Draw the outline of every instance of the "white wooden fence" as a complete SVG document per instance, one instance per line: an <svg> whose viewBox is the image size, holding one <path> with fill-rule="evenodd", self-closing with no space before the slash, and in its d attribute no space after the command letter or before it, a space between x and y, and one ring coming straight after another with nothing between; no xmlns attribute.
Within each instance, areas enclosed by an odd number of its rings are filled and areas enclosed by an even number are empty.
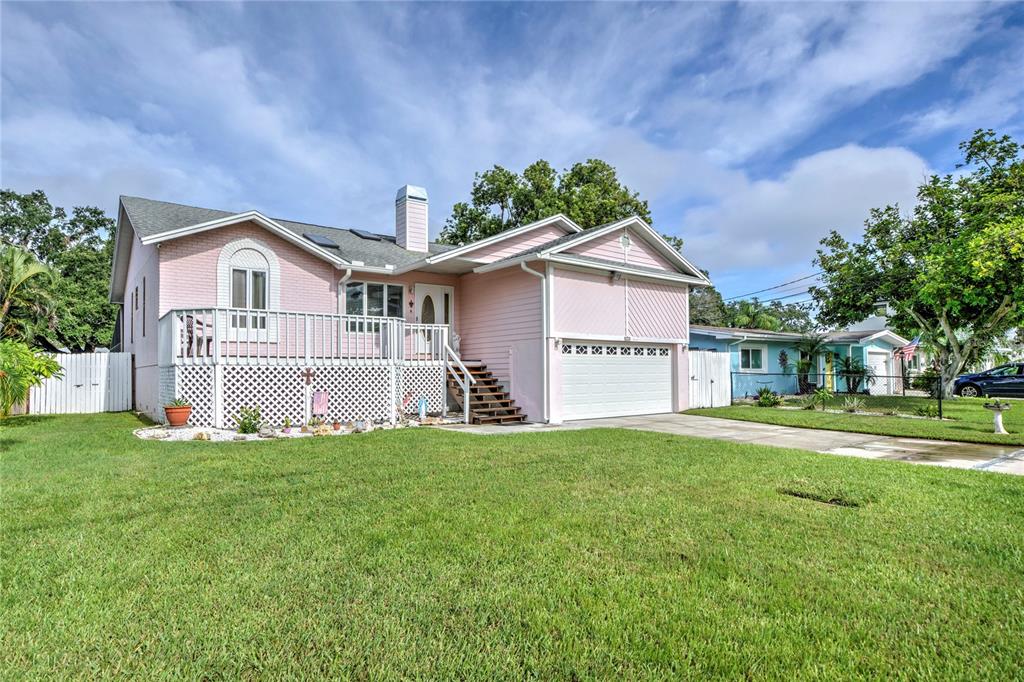
<svg viewBox="0 0 1024 682"><path fill-rule="evenodd" d="M690 389L689 394L689 408L729 406L731 398L730 354L706 350L689 350Z"/></svg>
<svg viewBox="0 0 1024 682"><path fill-rule="evenodd" d="M132 406L131 353L107 353L56 354L55 358L63 368L63 377L47 379L39 386L31 388L29 398L29 414L56 414L109 412L130 410Z"/></svg>

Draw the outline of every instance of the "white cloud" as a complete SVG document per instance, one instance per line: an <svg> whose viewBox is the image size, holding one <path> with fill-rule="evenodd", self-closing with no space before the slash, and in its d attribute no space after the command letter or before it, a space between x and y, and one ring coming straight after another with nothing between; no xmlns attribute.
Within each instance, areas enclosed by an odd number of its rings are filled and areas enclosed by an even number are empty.
<svg viewBox="0 0 1024 682"><path fill-rule="evenodd" d="M188 139L183 136L144 133L128 122L101 117L80 118L65 111L41 110L28 115L17 115L6 119L3 124L4 140L3 184L23 192L43 188L54 203L68 208L79 205L97 205L114 215L118 194L133 194L145 196L188 196L205 205L221 205L239 201L241 186L237 179L216 166L206 164L197 158ZM39 145L41 138L48 144Z"/></svg>
<svg viewBox="0 0 1024 682"><path fill-rule="evenodd" d="M726 198L714 205L687 211L683 221L687 252L698 265L715 273L749 267L777 268L801 262L807 270L820 239L833 229L849 237L858 235L871 208L895 203L908 211L915 203L916 188L928 176L928 166L919 156L904 148L870 148L848 145L799 159L788 172L777 178L737 182Z"/></svg>
<svg viewBox="0 0 1024 682"><path fill-rule="evenodd" d="M685 80L659 112L660 125L679 130L682 144L698 145L722 163L737 164L761 153L778 153L789 143L800 140L841 110L860 104L882 93L911 83L962 52L987 29L986 20L994 10L992 6L963 3L886 3L797 5L755 4L743 5L724 43L711 52L715 66Z"/></svg>
<svg viewBox="0 0 1024 682"><path fill-rule="evenodd" d="M953 129L999 128L1007 124L1021 129L1020 119L1024 108L1024 30L1011 32L1006 42L1009 48L989 56L972 59L957 71L950 80L950 90L954 94L905 119L910 125L910 133L914 136L925 136Z"/></svg>
<svg viewBox="0 0 1024 682"><path fill-rule="evenodd" d="M740 168L752 157L777 158L840 111L933 71L975 39L990 8L968 5L541 5L517 6L498 28L488 5L306 4L283 13L258 3L234 6L140 4L37 6L4 2L2 181L26 190L43 186L58 203L110 205L118 193L129 193L226 208L257 208L282 217L387 230L392 222L394 188L406 182L428 185L435 232L454 201L466 198L473 173L497 163L518 169L543 156L557 168L594 155L617 166L624 181L652 202L658 228L681 233L702 267L728 268L740 243L738 261L763 267L764 259L807 261L821 230L862 221L868 207L910 197L925 164L906 150L843 147L802 159L782 178L752 182ZM683 206L692 199L712 203L683 215Z"/></svg>

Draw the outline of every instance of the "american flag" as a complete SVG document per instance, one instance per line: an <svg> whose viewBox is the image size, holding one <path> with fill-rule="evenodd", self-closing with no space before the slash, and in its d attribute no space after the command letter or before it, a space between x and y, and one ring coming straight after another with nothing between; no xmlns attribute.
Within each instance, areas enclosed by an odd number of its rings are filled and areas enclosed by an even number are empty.
<svg viewBox="0 0 1024 682"><path fill-rule="evenodd" d="M920 343L921 338L919 334L908 344L894 350L894 358L899 358L908 360L913 357Z"/></svg>

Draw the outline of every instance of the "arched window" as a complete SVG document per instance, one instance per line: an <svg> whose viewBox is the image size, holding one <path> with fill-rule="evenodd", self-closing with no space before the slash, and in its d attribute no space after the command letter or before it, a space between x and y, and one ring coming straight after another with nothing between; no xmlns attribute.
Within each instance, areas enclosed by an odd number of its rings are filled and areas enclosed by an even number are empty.
<svg viewBox="0 0 1024 682"><path fill-rule="evenodd" d="M224 246L218 260L218 306L257 311L276 310L280 308L280 271L278 261L273 251L259 240L246 238L234 241ZM235 330L267 330L267 316L263 314L242 314L233 311L230 316L230 327Z"/></svg>
<svg viewBox="0 0 1024 682"><path fill-rule="evenodd" d="M230 259L231 276L230 285L230 307L239 308L261 310L266 310L268 306L269 282L269 263L264 255L253 249L245 248L236 252Z"/></svg>

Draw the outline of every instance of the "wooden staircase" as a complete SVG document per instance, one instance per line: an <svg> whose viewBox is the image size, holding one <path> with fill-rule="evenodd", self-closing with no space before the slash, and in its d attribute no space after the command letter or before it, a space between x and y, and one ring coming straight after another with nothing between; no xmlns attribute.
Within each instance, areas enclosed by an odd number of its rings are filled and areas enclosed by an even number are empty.
<svg viewBox="0 0 1024 682"><path fill-rule="evenodd" d="M522 423L526 418L507 392L502 389L497 380L484 364L479 362L464 362L476 383L470 386L470 421L475 424L499 424ZM463 405L462 388L449 369L447 380L449 394L453 396Z"/></svg>

